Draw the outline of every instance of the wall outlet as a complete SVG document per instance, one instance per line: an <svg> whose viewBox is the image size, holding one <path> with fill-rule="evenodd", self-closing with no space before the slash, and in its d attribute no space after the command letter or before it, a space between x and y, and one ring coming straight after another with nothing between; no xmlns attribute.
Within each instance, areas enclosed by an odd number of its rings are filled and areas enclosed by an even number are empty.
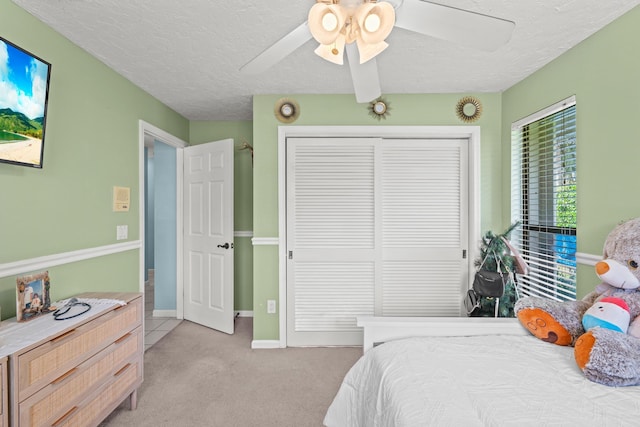
<svg viewBox="0 0 640 427"><path fill-rule="evenodd" d="M270 314L275 314L276 312L276 301L274 300L268 300L267 303L267 313Z"/></svg>

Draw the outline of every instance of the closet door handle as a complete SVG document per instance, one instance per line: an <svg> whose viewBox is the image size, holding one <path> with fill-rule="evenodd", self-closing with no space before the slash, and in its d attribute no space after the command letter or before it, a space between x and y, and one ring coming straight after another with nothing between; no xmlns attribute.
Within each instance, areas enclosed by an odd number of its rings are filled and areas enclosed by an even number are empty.
<svg viewBox="0 0 640 427"><path fill-rule="evenodd" d="M224 245L217 245L218 248L229 249L229 248L233 248L233 244L230 245L229 243L225 243Z"/></svg>

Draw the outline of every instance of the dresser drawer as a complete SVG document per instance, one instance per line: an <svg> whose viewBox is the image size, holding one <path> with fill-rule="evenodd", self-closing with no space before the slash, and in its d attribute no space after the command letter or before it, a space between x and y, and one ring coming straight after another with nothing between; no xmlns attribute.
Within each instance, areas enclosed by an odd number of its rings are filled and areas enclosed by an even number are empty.
<svg viewBox="0 0 640 427"><path fill-rule="evenodd" d="M127 332L133 330L142 324L142 299L138 298L124 306L120 306L25 353L17 356L18 382L18 401L22 403L24 399L65 374L84 361L97 353L120 338Z"/></svg>
<svg viewBox="0 0 640 427"><path fill-rule="evenodd" d="M130 364L139 362L143 353L143 329L139 327L130 333L127 333L95 356L67 372L19 404L21 426L48 426L63 416L71 409L76 406L97 388L101 387L105 383L109 383L114 374Z"/></svg>
<svg viewBox="0 0 640 427"><path fill-rule="evenodd" d="M120 404L125 396L137 388L140 384L142 380L142 359L137 362L128 364L114 374L111 382L87 398L84 402L70 409L63 415L51 424L52 427L83 427L96 425L102 420Z"/></svg>

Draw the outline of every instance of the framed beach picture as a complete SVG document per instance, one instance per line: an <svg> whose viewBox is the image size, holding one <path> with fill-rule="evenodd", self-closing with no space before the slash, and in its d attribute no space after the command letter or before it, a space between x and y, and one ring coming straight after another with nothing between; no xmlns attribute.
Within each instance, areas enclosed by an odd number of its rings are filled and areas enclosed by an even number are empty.
<svg viewBox="0 0 640 427"><path fill-rule="evenodd" d="M5 39L0 36L0 163L5 163L36 168L42 168L43 163L45 130L51 65L47 62L30 53Z"/></svg>
<svg viewBox="0 0 640 427"><path fill-rule="evenodd" d="M47 270L41 273L17 278L17 305L16 316L18 322L30 320L40 315L51 312L50 287L50 278Z"/></svg>

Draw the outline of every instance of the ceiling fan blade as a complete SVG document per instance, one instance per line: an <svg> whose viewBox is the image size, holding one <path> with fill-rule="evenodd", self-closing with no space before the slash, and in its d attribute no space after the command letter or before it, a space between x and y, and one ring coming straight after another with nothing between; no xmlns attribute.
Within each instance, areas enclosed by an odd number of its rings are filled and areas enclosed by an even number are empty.
<svg viewBox="0 0 640 427"><path fill-rule="evenodd" d="M366 103L374 100L381 96L381 92L377 64L375 58L371 59L363 64L360 64L359 52L356 43L348 43L345 47L352 78L357 103Z"/></svg>
<svg viewBox="0 0 640 427"><path fill-rule="evenodd" d="M419 0L406 0L396 9L396 26L402 28L429 36L451 41L487 51L493 51L508 42L515 26L514 22L503 19L465 10Z"/></svg>
<svg viewBox="0 0 640 427"><path fill-rule="evenodd" d="M246 74L255 74L263 72L283 59L312 38L307 22L305 22L265 50L246 64L240 68L240 72Z"/></svg>

